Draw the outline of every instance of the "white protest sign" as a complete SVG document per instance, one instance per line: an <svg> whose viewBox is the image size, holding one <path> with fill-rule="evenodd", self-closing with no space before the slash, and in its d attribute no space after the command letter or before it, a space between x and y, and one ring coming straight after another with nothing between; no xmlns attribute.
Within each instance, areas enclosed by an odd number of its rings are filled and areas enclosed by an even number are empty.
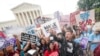
<svg viewBox="0 0 100 56"><path fill-rule="evenodd" d="M35 26L33 25L26 27L26 33L34 35L32 34L35 34Z"/></svg>
<svg viewBox="0 0 100 56"><path fill-rule="evenodd" d="M84 24L85 21L87 22L85 24L90 24L95 22L95 10L93 9L94 10L87 11L83 11L83 14L82 12L74 17L76 17L77 24L82 24L80 25Z"/></svg>
<svg viewBox="0 0 100 56"><path fill-rule="evenodd" d="M59 23L57 19L52 19L54 20L49 21L46 23L42 25L41 24L41 28L45 36L48 37L50 35L49 30L50 28L55 30L57 32L55 33L60 33L61 31L61 27L60 29Z"/></svg>
<svg viewBox="0 0 100 56"><path fill-rule="evenodd" d="M0 37L0 50L4 48L5 46L4 47L5 39Z"/></svg>

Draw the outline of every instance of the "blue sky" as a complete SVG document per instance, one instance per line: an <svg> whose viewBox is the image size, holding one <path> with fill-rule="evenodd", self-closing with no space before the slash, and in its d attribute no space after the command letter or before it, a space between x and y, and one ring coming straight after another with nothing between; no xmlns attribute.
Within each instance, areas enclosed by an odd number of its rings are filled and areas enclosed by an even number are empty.
<svg viewBox="0 0 100 56"><path fill-rule="evenodd" d="M41 6L43 14L46 15L47 14L51 14L56 11L60 11L64 14L69 14L77 9L77 4L78 0L0 0L0 22L12 20L16 19L15 18L12 11L11 10L11 9L20 4L24 2L35 4L37 4Z"/></svg>

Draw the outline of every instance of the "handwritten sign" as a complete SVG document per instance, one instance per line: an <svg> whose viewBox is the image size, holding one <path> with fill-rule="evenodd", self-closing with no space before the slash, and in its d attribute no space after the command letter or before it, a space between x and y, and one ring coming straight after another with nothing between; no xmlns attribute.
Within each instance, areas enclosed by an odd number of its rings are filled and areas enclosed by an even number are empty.
<svg viewBox="0 0 100 56"><path fill-rule="evenodd" d="M79 14L74 17L76 17L77 25L80 25L81 27L81 28L85 29L83 28L87 26L85 25L90 25L95 22L95 10L91 10L89 11L84 11L84 12Z"/></svg>

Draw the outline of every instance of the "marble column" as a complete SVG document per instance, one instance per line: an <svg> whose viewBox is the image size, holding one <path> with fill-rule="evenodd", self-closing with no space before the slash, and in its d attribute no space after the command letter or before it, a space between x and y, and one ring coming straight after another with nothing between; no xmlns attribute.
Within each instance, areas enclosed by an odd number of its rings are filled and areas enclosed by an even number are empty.
<svg viewBox="0 0 100 56"><path fill-rule="evenodd" d="M31 24L29 18L27 11L26 13L25 11L27 23L29 26Z"/></svg>
<svg viewBox="0 0 100 56"><path fill-rule="evenodd" d="M24 26L27 26L27 22L25 17L24 12L20 13L22 14L23 22L24 22Z"/></svg>
<svg viewBox="0 0 100 56"><path fill-rule="evenodd" d="M36 9L35 11L34 9L34 13L35 19L37 16Z"/></svg>
<svg viewBox="0 0 100 56"><path fill-rule="evenodd" d="M20 18L20 14L18 13L16 13L16 17L20 26L22 26L22 23Z"/></svg>
<svg viewBox="0 0 100 56"><path fill-rule="evenodd" d="M33 16L31 12L29 12L32 22L32 24L34 24L34 20Z"/></svg>
<svg viewBox="0 0 100 56"><path fill-rule="evenodd" d="M25 26L24 17L23 18L22 13L20 13L20 17L22 22L23 28Z"/></svg>

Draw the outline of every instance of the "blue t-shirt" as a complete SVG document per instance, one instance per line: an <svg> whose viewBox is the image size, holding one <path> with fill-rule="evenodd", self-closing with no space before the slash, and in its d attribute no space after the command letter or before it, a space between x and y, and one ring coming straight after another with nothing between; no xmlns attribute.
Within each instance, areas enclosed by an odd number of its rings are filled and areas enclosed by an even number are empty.
<svg viewBox="0 0 100 56"><path fill-rule="evenodd" d="M93 33L89 36L89 41L94 42L92 41L97 41L95 42L100 41L100 34L97 35ZM92 52L93 50L94 52L94 50L98 45L99 43L95 44L91 44L90 48Z"/></svg>
<svg viewBox="0 0 100 56"><path fill-rule="evenodd" d="M81 43L80 42L83 37L81 34L78 38L77 38L73 40L77 43Z"/></svg>

